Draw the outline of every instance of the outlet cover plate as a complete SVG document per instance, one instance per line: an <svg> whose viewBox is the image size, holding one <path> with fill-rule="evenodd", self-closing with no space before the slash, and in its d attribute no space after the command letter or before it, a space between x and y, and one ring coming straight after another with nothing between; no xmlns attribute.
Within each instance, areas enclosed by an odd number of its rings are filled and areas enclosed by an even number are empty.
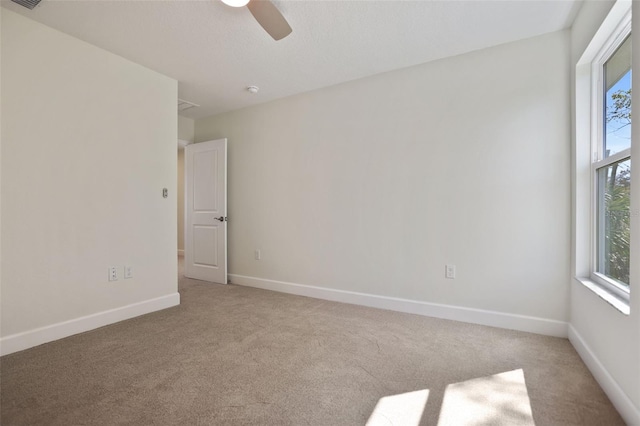
<svg viewBox="0 0 640 426"><path fill-rule="evenodd" d="M448 279L455 279L456 277L456 266L454 265L449 264L445 265L445 277Z"/></svg>
<svg viewBox="0 0 640 426"><path fill-rule="evenodd" d="M111 267L109 268L108 269L108 279L110 282L113 281L117 281L118 279L118 271L116 267Z"/></svg>

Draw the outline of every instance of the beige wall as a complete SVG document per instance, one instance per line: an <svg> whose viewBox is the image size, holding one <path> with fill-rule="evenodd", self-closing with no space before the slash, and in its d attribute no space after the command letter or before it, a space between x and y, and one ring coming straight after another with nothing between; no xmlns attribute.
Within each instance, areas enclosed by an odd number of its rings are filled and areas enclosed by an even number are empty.
<svg viewBox="0 0 640 426"><path fill-rule="evenodd" d="M566 321L568 317L570 212L569 77L569 34L565 31L383 74L233 112L196 121L196 142L226 137L229 141L229 267L232 274L350 291ZM457 264L457 280L444 278L445 263ZM262 260L254 260L254 249L262 250Z"/></svg>
<svg viewBox="0 0 640 426"><path fill-rule="evenodd" d="M177 296L176 227L176 115L177 83L173 80L7 10L2 11L2 162L1 166L2 202L2 315L1 334L2 338L80 318L96 319L91 315L169 296ZM117 282L107 282L107 268L118 266L120 278ZM124 264L134 267L134 279L122 278ZM169 188L169 199L162 198L162 190ZM114 310L109 318L117 320Z"/></svg>

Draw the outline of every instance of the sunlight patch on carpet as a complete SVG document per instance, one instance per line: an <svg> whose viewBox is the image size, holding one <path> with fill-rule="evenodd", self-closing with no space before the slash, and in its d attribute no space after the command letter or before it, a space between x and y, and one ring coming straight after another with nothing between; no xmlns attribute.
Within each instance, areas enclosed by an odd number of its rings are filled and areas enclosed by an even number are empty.
<svg viewBox="0 0 640 426"><path fill-rule="evenodd" d="M367 426L385 426L392 425L415 426L419 426L428 398L429 390L425 389L401 394L384 397L379 400L373 412L366 423Z"/></svg>
<svg viewBox="0 0 640 426"><path fill-rule="evenodd" d="M531 407L522 369L516 370L448 385L445 392L438 422L438 426L481 425L534 425Z"/></svg>

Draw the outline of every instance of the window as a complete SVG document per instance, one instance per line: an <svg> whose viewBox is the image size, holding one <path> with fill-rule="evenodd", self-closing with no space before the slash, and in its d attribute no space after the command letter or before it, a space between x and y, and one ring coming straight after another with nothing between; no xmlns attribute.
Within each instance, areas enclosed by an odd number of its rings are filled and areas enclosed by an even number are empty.
<svg viewBox="0 0 640 426"><path fill-rule="evenodd" d="M591 171L592 224L591 243L592 259L590 267L590 279L610 294L628 303L630 291L630 270L631 214L630 202L631 198L631 119L632 97L631 83L632 77L631 57L632 53L630 16L629 14L611 35L593 61L591 75L592 83L591 100L592 122L591 139L592 148Z"/></svg>

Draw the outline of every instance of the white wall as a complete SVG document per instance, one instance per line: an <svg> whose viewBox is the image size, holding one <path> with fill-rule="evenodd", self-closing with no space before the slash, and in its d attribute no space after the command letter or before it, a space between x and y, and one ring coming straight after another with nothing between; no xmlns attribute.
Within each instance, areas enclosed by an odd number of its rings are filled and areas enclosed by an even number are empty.
<svg viewBox="0 0 640 426"><path fill-rule="evenodd" d="M53 338L177 303L176 220L176 120L177 83L173 80L7 10L3 10L2 19L2 202L2 352L6 353ZM108 266L119 266L120 281L107 282ZM134 279L122 280L123 265L134 266ZM169 199L162 198L163 187L169 188Z"/></svg>
<svg viewBox="0 0 640 426"><path fill-rule="evenodd" d="M177 214L178 219L177 226L177 236L178 252L183 254L184 250L184 208L185 204L184 183L184 151L182 146L179 146L177 160L177 173L178 177L177 184L177 199L178 203ZM183 141L192 142L194 141L194 137L195 125L194 120L186 117L178 116L178 139Z"/></svg>
<svg viewBox="0 0 640 426"><path fill-rule="evenodd" d="M632 215L632 247L631 296L631 315L625 316L575 279L571 279L571 313L572 341L627 422L631 424L640 424L640 299L636 293L640 274L640 263L634 261L640 257L635 254L640 252L640 214ZM611 9L613 1L590 2L585 2L573 25L571 38L572 76L575 76L575 66L596 32ZM574 258L572 262L572 271L584 269L585 257L589 255L588 241L581 229L574 229ZM633 25L634 69L640 69L640 56L637 48L640 44L640 20L635 19ZM634 173L632 185L632 211L640 212L640 175ZM633 126L633 156L640 159L640 126ZM640 123L640 109L633 109L633 123ZM574 201L573 214L585 214L585 209L580 206L576 206ZM640 3L634 2L633 16L640 16ZM634 78L633 93L640 93L639 80ZM576 150L576 137L574 133L572 142L573 150ZM574 178L576 175L576 164L573 168ZM574 186L572 199L576 198Z"/></svg>
<svg viewBox="0 0 640 426"><path fill-rule="evenodd" d="M179 254L184 254L184 220L185 204L184 181L184 147L179 147L177 154L177 245Z"/></svg>
<svg viewBox="0 0 640 426"><path fill-rule="evenodd" d="M2 182L1 178L2 174L0 169L0 332L1 334L2 314L1 294L2 290L2 255L1 257L2 249L2 205L1 201L2 199L1 194ZM2 96L1 88L2 74L2 53L1 55L2 47L2 33L1 29L2 19L2 12L3 8L0 6L0 100ZM2 163L2 158L1 154L2 150L2 132L0 131L0 167ZM2 104L0 101L0 129L2 128ZM1 354L1 347L0 352Z"/></svg>
<svg viewBox="0 0 640 426"><path fill-rule="evenodd" d="M371 77L210 118L196 120L196 142L225 137L229 139L229 262L231 274L564 321L568 320L570 216L569 33L560 32ZM445 262L457 265L458 278L452 281L444 279ZM254 261L254 249L262 249L262 260Z"/></svg>
<svg viewBox="0 0 640 426"><path fill-rule="evenodd" d="M189 142L194 142L194 137L195 125L194 120L183 116L178 116L178 139L183 140Z"/></svg>

